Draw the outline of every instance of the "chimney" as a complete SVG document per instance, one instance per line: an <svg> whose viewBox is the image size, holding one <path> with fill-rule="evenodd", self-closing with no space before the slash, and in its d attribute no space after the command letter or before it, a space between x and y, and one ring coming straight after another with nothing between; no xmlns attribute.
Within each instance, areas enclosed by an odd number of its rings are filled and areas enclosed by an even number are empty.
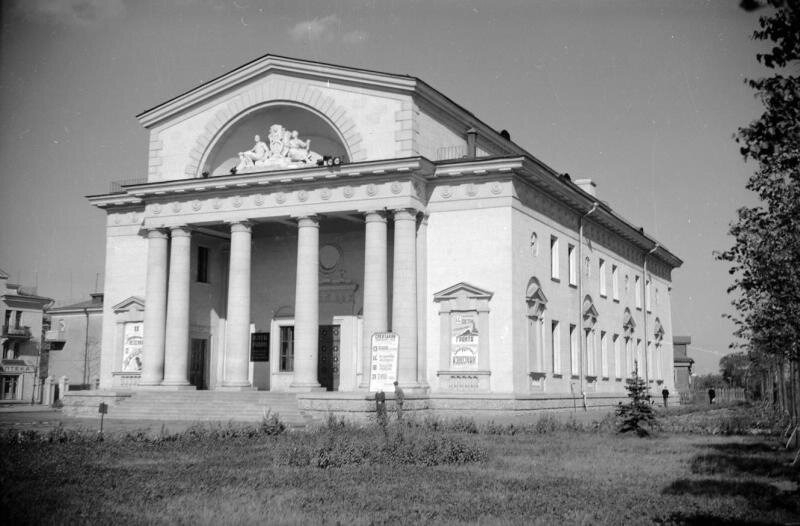
<svg viewBox="0 0 800 526"><path fill-rule="evenodd" d="M594 197L596 197L596 184L590 179L577 179L573 182L585 192L589 194Z"/></svg>
<svg viewBox="0 0 800 526"><path fill-rule="evenodd" d="M478 133L476 129L471 127L466 131L467 137L467 159L472 160L476 158L476 151L477 135Z"/></svg>
<svg viewBox="0 0 800 526"><path fill-rule="evenodd" d="M91 293L90 295L91 299L91 303L94 305L103 305L104 293Z"/></svg>

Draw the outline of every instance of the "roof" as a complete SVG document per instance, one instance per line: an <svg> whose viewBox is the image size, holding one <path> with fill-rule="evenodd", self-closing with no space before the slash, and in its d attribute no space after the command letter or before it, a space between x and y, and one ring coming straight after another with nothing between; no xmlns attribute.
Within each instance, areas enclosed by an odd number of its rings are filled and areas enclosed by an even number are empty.
<svg viewBox="0 0 800 526"><path fill-rule="evenodd" d="M95 310L99 312L103 309L103 303L96 303L91 300L81 302L64 306L47 309L47 313L63 313L69 311L76 311L78 310L83 311L84 309Z"/></svg>
<svg viewBox="0 0 800 526"><path fill-rule="evenodd" d="M7 279L9 278L9 274L2 269L0 269L0 279Z"/></svg>

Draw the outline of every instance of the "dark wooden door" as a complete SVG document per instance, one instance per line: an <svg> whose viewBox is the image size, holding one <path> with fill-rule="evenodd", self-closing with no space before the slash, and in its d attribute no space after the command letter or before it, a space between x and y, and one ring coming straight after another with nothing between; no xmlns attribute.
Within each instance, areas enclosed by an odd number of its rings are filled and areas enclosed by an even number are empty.
<svg viewBox="0 0 800 526"><path fill-rule="evenodd" d="M206 376L207 339L191 339L191 352L189 378L190 384L194 386L199 390L207 389Z"/></svg>
<svg viewBox="0 0 800 526"><path fill-rule="evenodd" d="M339 380L340 330L340 326L336 325L322 325L319 327L318 358L318 382L329 391L333 391L338 390Z"/></svg>

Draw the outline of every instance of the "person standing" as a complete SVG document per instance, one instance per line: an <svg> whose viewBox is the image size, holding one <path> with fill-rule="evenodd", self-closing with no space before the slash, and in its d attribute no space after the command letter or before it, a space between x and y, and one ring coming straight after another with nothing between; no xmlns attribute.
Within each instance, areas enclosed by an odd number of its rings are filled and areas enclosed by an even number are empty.
<svg viewBox="0 0 800 526"><path fill-rule="evenodd" d="M396 404L397 420L401 422L402 418L404 401L404 393L402 389L399 385L397 381L394 381L395 396Z"/></svg>
<svg viewBox="0 0 800 526"><path fill-rule="evenodd" d="M667 404L669 396L669 390L665 387L666 388L662 389L662 394L664 406L664 408L667 408Z"/></svg>
<svg viewBox="0 0 800 526"><path fill-rule="evenodd" d="M715 389L712 387L708 389L709 404L713 404L715 398L716 392L715 394Z"/></svg>

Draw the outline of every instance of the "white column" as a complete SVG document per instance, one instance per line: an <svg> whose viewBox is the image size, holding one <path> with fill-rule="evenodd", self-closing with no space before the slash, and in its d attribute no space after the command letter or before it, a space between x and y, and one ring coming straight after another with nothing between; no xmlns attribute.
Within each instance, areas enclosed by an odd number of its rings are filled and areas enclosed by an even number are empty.
<svg viewBox="0 0 800 526"><path fill-rule="evenodd" d="M359 387L368 390L371 370L371 335L376 332L386 332L388 325L387 229L387 222L384 212L367 212L365 216L365 249L363 305L362 372L362 379Z"/></svg>
<svg viewBox="0 0 800 526"><path fill-rule="evenodd" d="M147 272L145 298L143 356L142 371L139 386L154 386L159 385L163 379L164 363L167 286L167 236L164 231L157 229L152 229L147 232L148 246Z"/></svg>
<svg viewBox="0 0 800 526"><path fill-rule="evenodd" d="M417 335L417 314L416 239L416 211L412 209L401 209L394 212L393 292L392 315L392 331L399 335L398 381L402 387L419 388L417 374Z"/></svg>
<svg viewBox="0 0 800 526"><path fill-rule="evenodd" d="M189 350L189 319L190 285L191 232L184 226L171 228L171 241L170 254L165 345L164 379L161 385L180 386L188 386Z"/></svg>
<svg viewBox="0 0 800 526"><path fill-rule="evenodd" d="M310 390L320 388L317 377L318 363L319 299L319 224L316 216L298 218L298 237L295 312L294 378L289 388L296 390Z"/></svg>
<svg viewBox="0 0 800 526"><path fill-rule="evenodd" d="M234 388L245 388L250 387L249 375L250 321L251 249L251 225L246 221L231 223L231 233L227 312L227 344L224 370L223 387Z"/></svg>

